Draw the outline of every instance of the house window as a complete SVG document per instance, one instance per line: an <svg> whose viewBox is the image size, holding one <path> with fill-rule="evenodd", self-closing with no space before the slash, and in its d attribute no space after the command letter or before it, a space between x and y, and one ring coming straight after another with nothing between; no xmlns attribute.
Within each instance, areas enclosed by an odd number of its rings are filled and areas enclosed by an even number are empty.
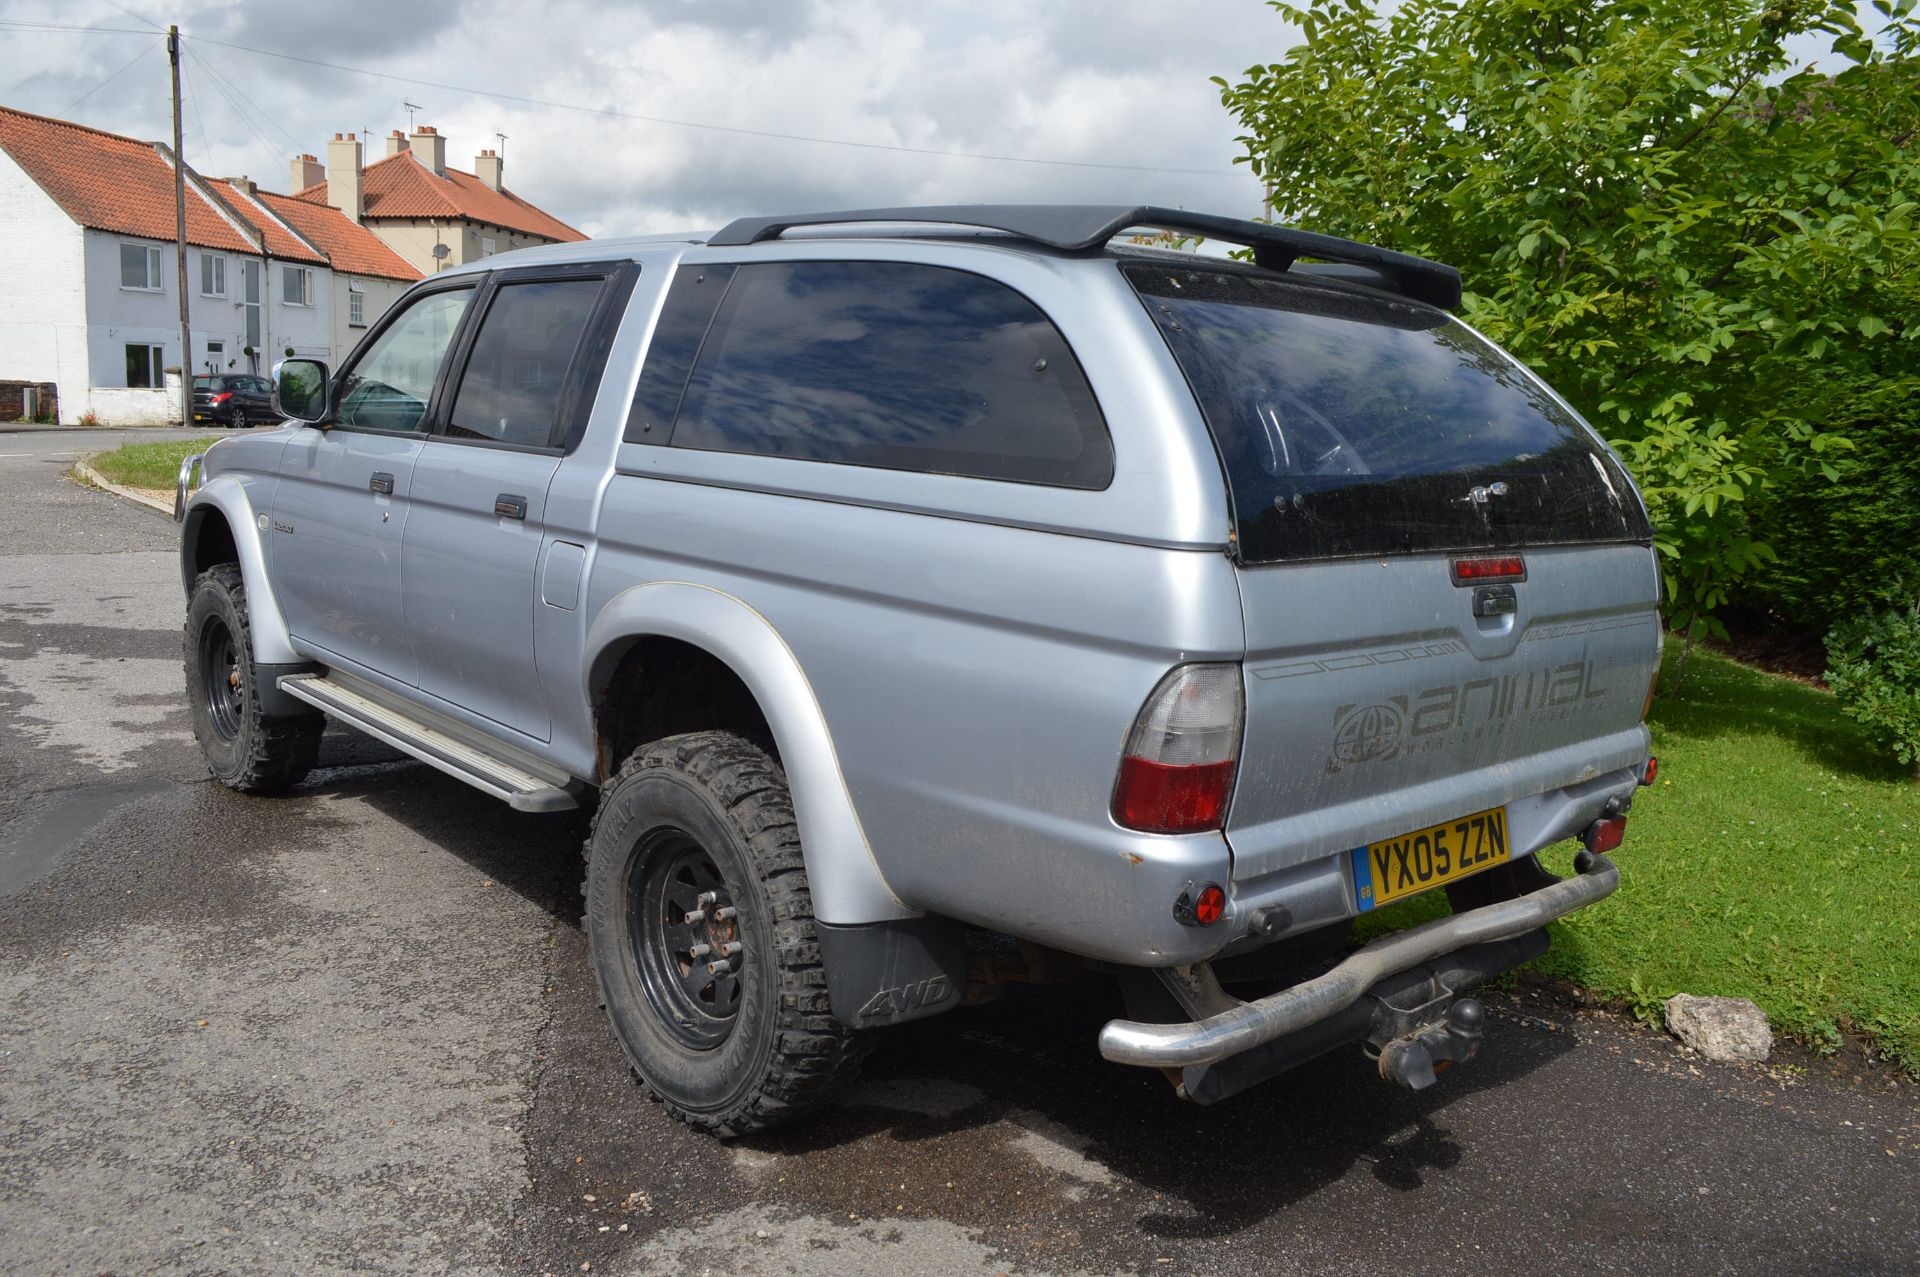
<svg viewBox="0 0 1920 1277"><path fill-rule="evenodd" d="M359 284L349 282L348 313L348 323L350 327L365 327L365 291Z"/></svg>
<svg viewBox="0 0 1920 1277"><path fill-rule="evenodd" d="M162 287L160 249L156 246L122 242L119 246L120 254L121 288L148 291L160 291Z"/></svg>
<svg viewBox="0 0 1920 1277"><path fill-rule="evenodd" d="M287 265L283 270L283 302L288 305L305 306L312 306L312 270Z"/></svg>
<svg viewBox="0 0 1920 1277"><path fill-rule="evenodd" d="M225 297L226 293L225 270L225 259L221 256L203 253L201 257L201 294L207 296Z"/></svg>
<svg viewBox="0 0 1920 1277"><path fill-rule="evenodd" d="M485 258L494 255L496 251L496 240L492 237L481 236L480 241L481 257Z"/></svg>
<svg viewBox="0 0 1920 1277"><path fill-rule="evenodd" d="M126 385L131 388L159 388L164 385L163 366L164 360L163 349L160 345L140 344L130 344L125 347L126 371Z"/></svg>

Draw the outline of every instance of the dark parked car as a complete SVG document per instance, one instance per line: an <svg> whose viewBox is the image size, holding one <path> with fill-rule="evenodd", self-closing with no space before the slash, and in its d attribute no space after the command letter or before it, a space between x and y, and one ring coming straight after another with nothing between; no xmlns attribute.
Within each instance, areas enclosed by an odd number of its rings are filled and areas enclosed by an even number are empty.
<svg viewBox="0 0 1920 1277"><path fill-rule="evenodd" d="M271 385L265 378L252 375L218 375L200 374L193 378L192 418L195 423L212 421L231 428L242 428L256 421L278 421L271 407Z"/></svg>

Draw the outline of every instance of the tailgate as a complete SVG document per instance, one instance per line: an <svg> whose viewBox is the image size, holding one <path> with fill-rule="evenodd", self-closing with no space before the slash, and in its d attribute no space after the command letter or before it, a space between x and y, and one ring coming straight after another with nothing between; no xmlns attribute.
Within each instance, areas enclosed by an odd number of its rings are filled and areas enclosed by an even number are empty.
<svg viewBox="0 0 1920 1277"><path fill-rule="evenodd" d="M1239 573L1247 630L1245 738L1227 832L1239 881L1643 763L1649 746L1641 710L1660 655L1656 572L1649 548L1624 544L1526 551L1527 578L1514 587L1517 611L1497 618L1473 616L1473 589L1453 585L1447 555L1252 567Z"/></svg>

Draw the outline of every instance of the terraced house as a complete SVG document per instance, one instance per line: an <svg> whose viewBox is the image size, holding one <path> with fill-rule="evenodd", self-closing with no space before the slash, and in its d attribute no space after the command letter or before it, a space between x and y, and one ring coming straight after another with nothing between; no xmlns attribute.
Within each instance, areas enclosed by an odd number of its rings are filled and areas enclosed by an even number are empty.
<svg viewBox="0 0 1920 1277"><path fill-rule="evenodd" d="M291 172L292 189L300 200L331 206L370 230L425 274L508 251L540 244L583 240L588 237L515 194L503 184L503 158L493 149L479 151L471 173L448 166L446 139L432 126L419 126L410 136L394 129L385 140L384 158L363 166L363 145L355 133L337 134L328 145L325 166L311 153L295 157Z"/></svg>
<svg viewBox="0 0 1920 1277"><path fill-rule="evenodd" d="M0 413L51 413L70 424L90 413L105 423L136 424L180 419L180 348L174 160L170 147L0 107L0 298ZM338 361L402 291L423 274L371 231L331 206L262 191L247 178L209 179L188 167L185 174L190 346L185 365L192 372L265 372L281 355L298 354Z"/></svg>

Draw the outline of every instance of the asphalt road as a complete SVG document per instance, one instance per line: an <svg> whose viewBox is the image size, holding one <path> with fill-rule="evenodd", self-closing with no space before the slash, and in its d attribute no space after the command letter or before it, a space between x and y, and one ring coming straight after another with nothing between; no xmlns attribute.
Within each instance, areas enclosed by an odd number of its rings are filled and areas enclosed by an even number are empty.
<svg viewBox="0 0 1920 1277"><path fill-rule="evenodd" d="M1419 1096L1390 1089L1345 1051L1214 1110L1181 1106L1157 1076L1103 1064L1092 1037L1111 1007L1098 984L1076 984L945 1015L887 1038L848 1101L798 1129L725 1145L666 1121L626 1077L593 1000L579 931L580 815L524 816L353 735L330 735L321 770L292 797L246 800L205 781L182 706L178 630L183 604L169 521L62 480L75 452L110 444L96 432L0 432L0 1270L9 1273L837 1273L1867 1273L1920 1272L1920 1087L1811 1069L1757 1070L1700 1065L1659 1036L1552 1001L1498 998L1484 1056Z"/></svg>

